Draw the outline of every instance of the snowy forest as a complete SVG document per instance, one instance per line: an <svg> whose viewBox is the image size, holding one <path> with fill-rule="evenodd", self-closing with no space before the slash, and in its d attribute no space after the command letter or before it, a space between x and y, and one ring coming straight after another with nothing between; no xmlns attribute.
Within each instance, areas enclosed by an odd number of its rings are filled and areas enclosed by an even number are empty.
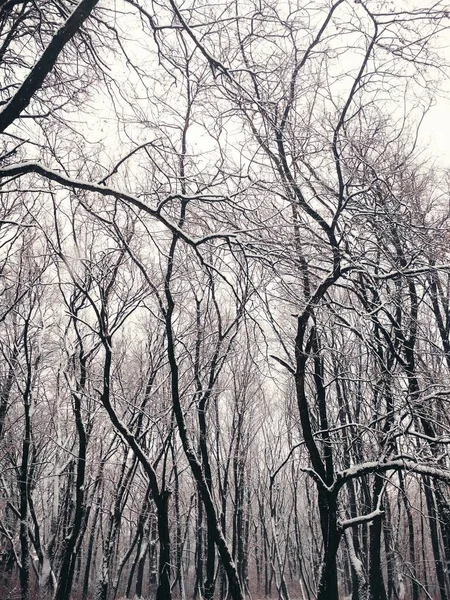
<svg viewBox="0 0 450 600"><path fill-rule="evenodd" d="M423 0L0 0L0 598L6 600L344 600L450 600L450 174L448 161L436 152L430 127L433 108L445 99L449 73L450 3Z"/></svg>

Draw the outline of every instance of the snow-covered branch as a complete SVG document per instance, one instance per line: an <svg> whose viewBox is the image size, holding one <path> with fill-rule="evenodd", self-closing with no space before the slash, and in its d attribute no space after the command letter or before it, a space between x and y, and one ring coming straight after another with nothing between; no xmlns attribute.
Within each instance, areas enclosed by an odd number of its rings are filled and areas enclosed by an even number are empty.
<svg viewBox="0 0 450 600"><path fill-rule="evenodd" d="M62 26L58 30L53 37L51 41L22 84L0 112L0 132L2 132L17 119L28 105L36 92L41 88L44 81L56 63L61 52L65 46L79 30L94 8L97 4L99 0L82 0Z"/></svg>
<svg viewBox="0 0 450 600"><path fill-rule="evenodd" d="M362 463L349 468L337 474L336 479L331 489L337 491L348 481L372 473L385 473L389 471L407 471L431 477L445 481L450 482L450 471L437 466L433 464L419 463L412 460L398 459L394 459L386 462L375 461Z"/></svg>
<svg viewBox="0 0 450 600"><path fill-rule="evenodd" d="M189 236L181 229L157 211L149 206L137 197L124 191L96 183L69 177L59 172L53 170L38 163L32 162L24 162L0 169L0 178L13 178L22 176L31 173L35 173L50 180L70 188L87 191L113 197L130 205L150 215L156 219L185 242L192 246L196 246L198 242L193 239Z"/></svg>
<svg viewBox="0 0 450 600"><path fill-rule="evenodd" d="M361 515L341 522L339 524L341 531L343 531L348 528L372 521L376 518L383 515L385 511L383 511L378 508L377 509L365 515Z"/></svg>

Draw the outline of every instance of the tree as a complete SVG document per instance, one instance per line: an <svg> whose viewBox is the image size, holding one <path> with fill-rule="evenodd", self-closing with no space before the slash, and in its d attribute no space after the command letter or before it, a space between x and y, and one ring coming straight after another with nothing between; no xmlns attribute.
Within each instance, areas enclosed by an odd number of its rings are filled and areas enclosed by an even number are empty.
<svg viewBox="0 0 450 600"><path fill-rule="evenodd" d="M226 61L218 58L221 41L219 36L207 33L209 26L194 21L189 13L171 4L191 43L199 49L214 71L220 73L222 91L249 132L250 140L242 145L242 155L249 147L267 165L272 191L275 185L281 201L279 211L292 206L293 255L291 266L298 279L297 296L288 291L288 302L299 307L293 353L282 346L291 362L287 367L294 377L302 433L312 467L311 473L316 483L324 552L321 580L318 589L318 598L338 598L337 561L340 539L345 529L369 520L373 521L370 540L369 585L371 598L384 598L380 558L382 503L385 488L382 477L376 473L369 515L355 517L347 522L340 522L338 495L341 485L334 485L339 480L330 425L333 420L327 399L326 356L322 350L326 315L322 304L342 306L339 287L350 290L356 282L353 273L370 271L373 264L377 278L384 267L376 247L374 259L357 245L359 240L352 222L362 205L381 199L396 250L395 269L405 269L410 263L402 255L395 226L384 199L392 193L382 185L390 173L374 163L372 149L379 160L379 148L398 157L397 140L387 133L387 116L372 112L379 86L398 74L389 64L393 51L403 59L411 58L405 46L399 50L385 39L391 27L409 29L405 36L407 48L415 46L418 54L433 64L422 34L411 26L413 16L402 13L376 13L365 3L353 10L342 2L335 2L314 29L307 50L299 51L299 41L306 28L294 12L284 20L276 13L273 18L273 53L275 78L263 78L261 39L267 40L269 36L267 20L262 25L265 35L259 36L252 19L249 26L238 16L234 19L238 51ZM391 371L397 363L406 373L410 394L418 394L419 388L413 369L418 298L415 283L409 278L408 291L411 306L409 334L399 336L397 315L391 319L392 334L378 321L379 287L371 291L376 300L369 310L375 322L374 338L385 337L377 349L381 387L374 390L376 404L383 400L387 412L380 430L386 441L379 447L383 462L396 455L397 448L389 440L397 407L392 392ZM349 9L354 16L352 33L360 43L361 61L350 68L347 85L342 92L330 78L334 54L342 54L341 21ZM315 65L319 74L324 67L330 82L326 87L313 75L312 104L308 105L302 79L314 72ZM414 12L414 19L420 14L431 19L430 26L434 31L434 19L446 19L439 6L438 12ZM303 251L308 244L321 253L320 262ZM277 282L286 287L289 275L280 272L277 264ZM378 146L366 136L374 123L376 135ZM317 159L310 149L314 143L323 148ZM326 121L313 118L319 110L330 116ZM267 243L272 242L273 227L267 229ZM393 334L395 342L385 350L384 345ZM247 244L253 250L257 243L249 236ZM254 225L255 213L252 209L248 221ZM366 289L354 292L365 299ZM259 222L268 221L264 212ZM421 67L420 59L411 68ZM344 326L352 327L349 319Z"/></svg>
<svg viewBox="0 0 450 600"><path fill-rule="evenodd" d="M434 97L442 63L436 51L448 21L448 6L393 8L385 2L246 3L145 3L128 0L113 7L85 0L78 2L2 2L0 8L2 93L1 240L2 279L0 417L0 461L4 469L0 529L7 564L17 568L23 599L32 593L34 564L41 596L95 595L104 600L123 594L144 597L156 583L158 599L197 593L208 599L218 592L239 600L251 592L254 581L286 600L293 594L336 600L345 592L357 599L384 600L403 595L449 597L445 573L450 560L448 430L445 407L448 394L448 283L446 182L419 154L419 128ZM16 572L8 565L4 576L12 590ZM437 566L423 565L429 553Z"/></svg>

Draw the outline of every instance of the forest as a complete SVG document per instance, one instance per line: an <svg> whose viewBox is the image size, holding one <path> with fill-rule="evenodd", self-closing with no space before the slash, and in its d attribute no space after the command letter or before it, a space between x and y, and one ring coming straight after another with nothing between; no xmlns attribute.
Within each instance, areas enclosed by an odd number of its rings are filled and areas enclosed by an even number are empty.
<svg viewBox="0 0 450 600"><path fill-rule="evenodd" d="M450 4L437 0L0 0L0 599L11 600L450 600L450 174L428 131L432 109L445 98L449 72Z"/></svg>

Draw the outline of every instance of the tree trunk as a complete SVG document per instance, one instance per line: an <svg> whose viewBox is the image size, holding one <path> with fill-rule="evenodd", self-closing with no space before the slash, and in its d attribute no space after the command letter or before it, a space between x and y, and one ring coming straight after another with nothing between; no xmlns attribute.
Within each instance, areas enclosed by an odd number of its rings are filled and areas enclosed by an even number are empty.
<svg viewBox="0 0 450 600"><path fill-rule="evenodd" d="M441 600L448 600L445 571L442 559L439 541L439 534L437 526L437 516L433 491L431 487L431 483L429 477L424 477L424 488L427 505L431 540L436 570L437 577Z"/></svg>
<svg viewBox="0 0 450 600"><path fill-rule="evenodd" d="M319 506L322 534L324 545L324 556L320 574L317 596L317 600L338 600L339 596L337 569L337 553L341 535L338 530L337 523L337 506L335 496L324 492L322 488L319 488Z"/></svg>
<svg viewBox="0 0 450 600"><path fill-rule="evenodd" d="M164 490L161 493L156 503L157 511L157 521L159 541L159 565L158 569L159 575L159 581L156 596L156 600L169 600L171 597L170 574L171 559L170 554L170 537L169 530L168 507L170 495L170 491Z"/></svg>
<svg viewBox="0 0 450 600"><path fill-rule="evenodd" d="M381 540L383 520L381 516L374 518L371 523L370 530L369 555L369 580L370 600L387 600L386 592L383 577L383 573L381 559ZM380 495L383 489L384 480L380 475L375 475L375 480L373 498L373 510L378 504Z"/></svg>
<svg viewBox="0 0 450 600"><path fill-rule="evenodd" d="M30 556L28 526L28 494L29 460L31 441L31 424L30 413L29 390L24 399L25 423L25 428L22 446L22 459L19 474L18 487L19 485L20 507L20 531L19 535L20 539L21 555L20 576L21 600L29 600L30 596Z"/></svg>

